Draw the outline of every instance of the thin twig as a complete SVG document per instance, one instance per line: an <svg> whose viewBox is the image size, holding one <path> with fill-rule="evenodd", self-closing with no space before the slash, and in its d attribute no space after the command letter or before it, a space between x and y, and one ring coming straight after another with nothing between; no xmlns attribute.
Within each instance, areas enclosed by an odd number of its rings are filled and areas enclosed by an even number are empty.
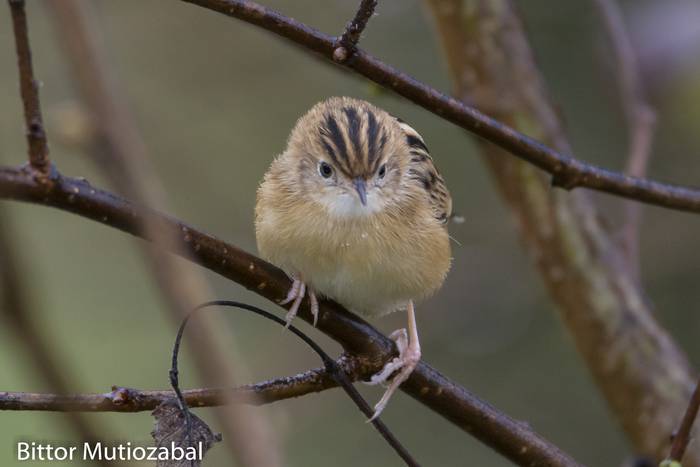
<svg viewBox="0 0 700 467"><path fill-rule="evenodd" d="M139 229L143 217L151 217L171 232L179 234L187 244L187 252L172 251L223 276L276 303L284 298L291 285L290 279L282 270L234 246L202 232L184 223L150 210L134 205L114 194L95 188L85 181L57 175L55 183L48 187L40 185L24 169L0 168L0 197L36 203L63 209L143 238L145 233ZM528 426L509 417L478 398L425 363L421 361L408 380L401 386L402 390L517 464L528 465L572 466L579 465L557 447L541 437ZM396 355L396 348L393 342L370 325L335 302L324 300L320 302L320 315L317 328L341 344L346 352L379 365ZM306 300L298 316L310 323L314 321Z"/></svg>
<svg viewBox="0 0 700 467"><path fill-rule="evenodd" d="M8 0L11 12L13 29L15 39L20 85L20 92L23 104L26 129L26 135L28 143L28 153L30 165L44 176L48 174L50 166L48 146L42 119L39 97L39 84L34 76L30 46L28 36L27 20L24 0Z"/></svg>
<svg viewBox="0 0 700 467"><path fill-rule="evenodd" d="M93 26L94 20L89 3L73 0L52 0L49 4L54 11L53 15L84 100L96 126L101 144L94 148L100 155L97 166L117 188L140 204L162 208L167 206L167 194L151 164L147 148L118 84L106 58L99 29ZM144 254L167 304L166 310L176 327L192 307L213 296L201 271L187 267L162 252L162 246L169 245L166 249L182 249L184 244L179 236L163 230L160 225L149 217L144 217L141 227L155 242L144 244ZM257 466L274 466L281 463L273 430L260 411L253 412L239 406L228 406L215 411L232 457L242 465ZM206 384L231 385L246 371L240 362L234 370L232 359L223 353L216 334L217 327L212 322L197 322L189 336L195 341L191 347L199 372Z"/></svg>
<svg viewBox="0 0 700 467"><path fill-rule="evenodd" d="M338 46L333 54L333 59L338 62L343 62L349 59L355 51L360 38L370 19L373 15L377 4L377 0L361 0L359 7L353 19L347 23L346 27L342 35L338 41Z"/></svg>
<svg viewBox="0 0 700 467"><path fill-rule="evenodd" d="M621 104L623 108L628 128L628 152L625 173L634 177L645 177L650 158L656 119L656 115L646 96L635 51L629 36L619 4L614 0L595 0L594 2L605 26L614 54L616 65L616 73ZM632 271L638 281L640 272L639 247L639 231L642 211L639 203L627 202L625 208L625 221L622 228L622 237L626 255Z"/></svg>
<svg viewBox="0 0 700 467"><path fill-rule="evenodd" d="M669 460L679 462L679 464L682 460L690 440L691 431L700 408L700 380L699 380L694 391L682 420L680 426L674 435L672 444L669 456Z"/></svg>
<svg viewBox="0 0 700 467"><path fill-rule="evenodd" d="M380 418L372 418L374 411L356 389L341 367L337 365L333 359L314 341L296 327L269 312L248 304L229 300L216 300L199 305L185 317L179 328L173 349L170 373L171 384L176 394L181 409L189 421L189 410L185 399L179 387L178 355L182 338L186 325L195 313L205 308L216 306L227 306L247 310L274 322L285 328L298 337L313 350L321 359L328 374L339 384L358 407L371 421L372 425L403 460L407 465L418 467L419 465L406 449L398 440Z"/></svg>
<svg viewBox="0 0 700 467"><path fill-rule="evenodd" d="M390 66L358 48L352 58L341 64L433 113L489 141L550 174L553 185L569 190L579 187L583 187L646 203L677 210L700 213L700 190L626 175L583 162L553 149L488 116L456 99L452 98ZM331 61L337 44L334 37L325 34L269 8L249 0L182 0L255 25L301 45L307 50L321 55Z"/></svg>
<svg viewBox="0 0 700 467"><path fill-rule="evenodd" d="M72 394L17 392L0 392L0 411L96 412L115 412L126 413L151 411L164 402L172 399L177 395L171 390L145 390L116 386L109 392ZM306 371L293 376L277 378L234 388L203 388L183 390L182 394L188 406L196 408L221 406L225 404L238 403L257 405L263 405L320 392L337 387L338 384L324 367ZM348 377L350 381L356 381L367 377L371 374L364 370L358 360L346 354L335 362Z"/></svg>

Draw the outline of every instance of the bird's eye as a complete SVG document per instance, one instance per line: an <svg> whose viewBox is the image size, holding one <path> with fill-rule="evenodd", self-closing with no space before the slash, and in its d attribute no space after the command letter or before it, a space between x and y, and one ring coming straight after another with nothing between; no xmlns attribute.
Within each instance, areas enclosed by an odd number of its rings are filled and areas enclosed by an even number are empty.
<svg viewBox="0 0 700 467"><path fill-rule="evenodd" d="M386 174L386 164L383 164L379 169L378 174L378 176L381 180Z"/></svg>
<svg viewBox="0 0 700 467"><path fill-rule="evenodd" d="M320 175L324 178L328 178L332 175L333 171L332 167L327 163L323 161L319 163L319 171Z"/></svg>

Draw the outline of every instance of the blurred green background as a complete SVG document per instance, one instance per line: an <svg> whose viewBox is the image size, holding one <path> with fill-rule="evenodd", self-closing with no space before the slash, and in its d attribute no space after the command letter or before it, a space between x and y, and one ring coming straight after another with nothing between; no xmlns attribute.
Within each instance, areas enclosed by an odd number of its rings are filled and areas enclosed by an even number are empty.
<svg viewBox="0 0 700 467"><path fill-rule="evenodd" d="M334 94L366 98L410 122L424 135L452 191L455 207L467 220L450 231L462 245L454 248L454 267L442 291L418 309L424 359L472 391L515 418L524 420L586 465L618 465L633 452L596 389L559 320L528 257L522 252L514 223L498 198L467 134L435 116L317 59L254 27L175 0L91 0L108 49L111 66L126 93L154 163L169 192L171 214L250 251L254 251L253 210L256 186L274 155L281 151L295 119L316 102ZM134 238L87 220L52 209L3 201L1 206L11 220L36 316L65 361L65 372L81 391L105 392L113 384L146 389L167 387L167 367L174 331ZM540 63L563 116L578 157L616 170L624 166L626 127L619 110L607 44L591 2L531 0L520 5ZM666 1L664 9L682 12L663 23L657 14L658 2L638 0L624 4L642 53L659 124L650 174L661 179L696 185L700 171L700 74L698 21L660 28L699 11L694 2ZM341 391L335 390L258 409L271 419L288 466L402 465ZM699 217L647 207L643 224L642 251L643 280L658 317L698 365L700 352ZM77 93L46 4L36 0L29 2L30 33L53 159L66 175L86 177L97 186L108 187L88 157L66 142L65 109L76 105ZM449 90L448 76L426 11L418 0L382 1L361 45L387 62L442 90ZM408 397L399 393L385 411L384 420L424 465L509 466L508 462ZM274 326L233 311L225 318L235 336L238 359L245 361L254 380L292 374L319 364L314 354ZM4 166L22 164L26 154L10 20L6 5L0 5L0 161ZM14 443L19 440L71 440L63 414L7 412L0 414L0 464L14 466ZM265 4L329 33L339 32L353 13L357 1L265 0ZM0 391L46 391L15 336L0 324ZM148 413L91 415L118 439L148 441L153 422ZM275 308L232 283L207 272L218 298L237 299ZM598 195L612 229L619 225L620 200ZM217 445L205 465L231 465L226 448ZM404 326L404 315L374 321L385 332ZM198 385L190 366L184 364L185 386ZM682 36L684 46L661 47L672 34ZM370 402L382 395L379 389L361 387ZM320 337L329 352L339 347ZM210 411L198 412L213 423Z"/></svg>

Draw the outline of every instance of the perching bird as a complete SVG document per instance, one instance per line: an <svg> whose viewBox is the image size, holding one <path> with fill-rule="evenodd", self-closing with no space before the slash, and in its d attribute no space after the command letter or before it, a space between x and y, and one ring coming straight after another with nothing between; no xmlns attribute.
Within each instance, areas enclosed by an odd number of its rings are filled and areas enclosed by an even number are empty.
<svg viewBox="0 0 700 467"><path fill-rule="evenodd" d="M315 294L333 299L352 311L368 316L379 316L401 309L408 311L408 333L405 328L391 334L401 354L370 379L373 384L384 383L398 370L375 409L374 418L381 413L393 393L415 368L421 355L415 319L413 302L428 297L440 288L450 267L451 257L447 223L451 213L451 198L421 136L406 123L367 102L345 97L334 97L316 105L298 121L290 136L286 150L273 161L258 190L256 210L256 235L259 252L266 259L286 271L295 282L282 304L294 302L287 315L287 323L293 319L305 294L309 295L315 325L318 318L318 302Z"/></svg>

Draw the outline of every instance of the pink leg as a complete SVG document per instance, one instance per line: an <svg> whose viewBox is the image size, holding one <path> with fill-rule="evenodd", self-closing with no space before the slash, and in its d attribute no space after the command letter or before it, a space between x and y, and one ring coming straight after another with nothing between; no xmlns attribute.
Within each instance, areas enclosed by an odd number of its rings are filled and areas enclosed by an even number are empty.
<svg viewBox="0 0 700 467"><path fill-rule="evenodd" d="M317 297L313 289L309 288L308 292L310 300L310 308L313 318L313 326L316 327L318 319L319 313L319 306Z"/></svg>
<svg viewBox="0 0 700 467"><path fill-rule="evenodd" d="M308 294L310 302L310 309L314 319L313 322L314 328L316 325L318 320L319 310L318 300L315 292L302 281L298 279L294 278L293 283L285 299L280 302L280 305L285 305L293 301L293 303L285 318L287 323L286 326L288 327L296 315L305 295Z"/></svg>
<svg viewBox="0 0 700 467"><path fill-rule="evenodd" d="M408 319L408 333L403 329L393 332L390 337L396 341L399 352L399 356L388 362L382 370L371 378L370 384L380 384L385 383L394 372L399 371L391 380L384 394L378 403L374 406L375 412L369 421L373 420L379 416L385 408L391 397L403 382L406 381L417 365L421 357L421 353L416 324L413 302L409 301L407 309Z"/></svg>

